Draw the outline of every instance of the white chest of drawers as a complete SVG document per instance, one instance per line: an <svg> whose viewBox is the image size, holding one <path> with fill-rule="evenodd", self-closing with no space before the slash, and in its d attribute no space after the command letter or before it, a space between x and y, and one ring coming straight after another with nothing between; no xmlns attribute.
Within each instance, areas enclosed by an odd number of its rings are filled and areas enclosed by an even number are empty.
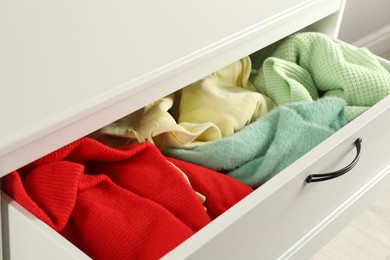
<svg viewBox="0 0 390 260"><path fill-rule="evenodd" d="M43 0L27 2L0 0L0 118L2 125L0 132L0 172L2 176L152 102L236 60L295 32L302 30L319 31L336 38L344 4L342 0L239 1L144 1L137 3L129 1L53 1ZM293 257L301 259L314 253L378 193L389 182L390 158L386 153L390 140L385 128L390 120L390 99L389 96L328 139L167 255L166 259L195 258L268 259ZM2 193L2 221L4 257L14 259L65 259L86 257L83 253ZM356 138L363 138L361 159L352 174L329 182L306 184L305 179L308 174L334 170L346 165L354 156L353 144Z"/></svg>

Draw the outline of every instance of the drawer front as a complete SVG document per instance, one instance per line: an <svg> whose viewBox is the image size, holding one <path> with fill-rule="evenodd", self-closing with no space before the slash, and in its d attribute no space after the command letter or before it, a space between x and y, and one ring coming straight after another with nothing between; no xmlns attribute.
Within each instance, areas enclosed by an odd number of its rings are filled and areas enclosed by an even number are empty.
<svg viewBox="0 0 390 260"><path fill-rule="evenodd" d="M379 176L389 173L384 171L390 164L390 157L387 150L390 145L390 136L385 130L390 120L390 95L368 111L329 138L268 182L263 185L241 202L166 256L166 259L188 258L193 259L205 259L211 256L222 259L274 259L280 257L302 237L313 229L342 205L362 187ZM328 181L312 183L306 183L305 178L311 174L334 171L345 166L353 160L356 155L354 143L357 138L362 138L362 147L359 161L351 171L342 176Z"/></svg>

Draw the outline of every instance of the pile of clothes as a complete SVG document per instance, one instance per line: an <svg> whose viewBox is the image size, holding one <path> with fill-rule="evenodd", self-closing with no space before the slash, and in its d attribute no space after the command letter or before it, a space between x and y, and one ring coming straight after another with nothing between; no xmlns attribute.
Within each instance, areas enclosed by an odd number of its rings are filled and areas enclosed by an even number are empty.
<svg viewBox="0 0 390 260"><path fill-rule="evenodd" d="M390 73L383 67L375 56L366 49L335 41L321 33L297 33L221 69L196 82L133 113L99 130L93 137L109 146L120 146L147 141L153 143L166 155L197 164L231 176L255 188L264 183L349 122L357 117L390 93Z"/></svg>

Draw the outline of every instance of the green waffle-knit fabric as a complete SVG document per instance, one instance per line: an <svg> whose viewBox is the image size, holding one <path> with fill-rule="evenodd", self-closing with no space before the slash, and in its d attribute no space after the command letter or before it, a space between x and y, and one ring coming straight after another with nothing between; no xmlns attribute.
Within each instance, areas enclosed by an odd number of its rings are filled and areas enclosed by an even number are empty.
<svg viewBox="0 0 390 260"><path fill-rule="evenodd" d="M368 49L355 47L346 43L337 42L322 34L316 33L299 33L288 37L268 47L252 56L253 66L251 80L258 92L262 93L270 97L277 105L281 105L297 101L304 101L315 100L322 96L335 96L343 98L347 103L346 112L347 122L351 121L390 93L390 73L381 65L377 59Z"/></svg>

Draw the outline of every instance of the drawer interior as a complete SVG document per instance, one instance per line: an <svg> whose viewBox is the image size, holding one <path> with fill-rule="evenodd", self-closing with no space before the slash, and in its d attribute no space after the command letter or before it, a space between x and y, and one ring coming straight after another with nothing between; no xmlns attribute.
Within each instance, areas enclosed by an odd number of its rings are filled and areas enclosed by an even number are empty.
<svg viewBox="0 0 390 260"><path fill-rule="evenodd" d="M272 234L272 225L267 229L266 224L274 218L273 223L280 220L281 225L286 229L295 224L285 220L284 210L293 219L299 219L300 214L306 209L305 205L313 202L308 199L301 199L304 177L313 171L328 170L329 162L336 168L345 165L353 155L354 150L349 145L358 134L372 138L371 130L364 127L363 121L373 121L371 128L381 129L383 126L380 122L389 118L389 108L390 100L387 98L344 128L319 146L262 186L192 237L168 255L167 259L179 257L205 257L216 248L220 249L225 244L229 245L242 238L241 237L231 241L225 241L237 234L244 232L249 237L256 237L255 232L261 229L265 230L265 234ZM42 254L49 259L60 257L78 259L88 259L87 255L82 252L23 208L4 193L2 193L3 250L7 259L36 255L38 257ZM332 15L299 31L320 31L330 34L334 26L330 26L337 17ZM311 192L317 200L324 199L317 194L324 194L329 189L342 189L346 181L336 181L336 188L327 183L318 191L318 186L306 188L306 196L310 197ZM366 180L371 179L374 175L365 176L357 174L359 181L350 188L351 193ZM390 161L385 158L380 158L380 163L372 173L380 172ZM237 250L237 255L247 250L250 255L253 251L248 244ZM380 143L378 138L373 141L374 145L368 147L372 153ZM251 232L249 224L257 224L260 220L263 224ZM281 256L283 249L276 249L270 248L270 256L276 252ZM293 210L288 205L294 205L294 199L302 203ZM337 146L341 151L329 156L330 151ZM336 204L332 203L324 212L329 213ZM388 62L381 60L382 64L390 71L390 66ZM337 203L341 203L350 193L345 193ZM312 219L312 223L318 222L323 214ZM292 242L286 238L284 243L287 245ZM304 236L300 230L294 235ZM299 229L304 223L300 223L295 227ZM131 108L134 112L139 104Z"/></svg>

